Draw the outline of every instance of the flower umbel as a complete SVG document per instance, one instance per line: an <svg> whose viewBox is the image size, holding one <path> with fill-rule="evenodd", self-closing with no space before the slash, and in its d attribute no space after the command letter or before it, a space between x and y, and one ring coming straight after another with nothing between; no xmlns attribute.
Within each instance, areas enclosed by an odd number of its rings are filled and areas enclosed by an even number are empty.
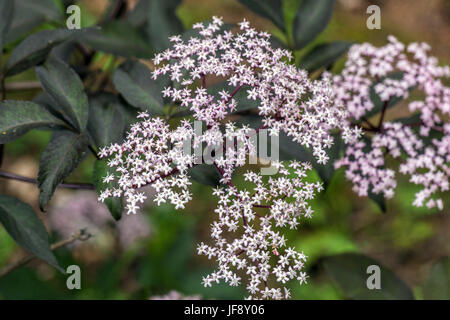
<svg viewBox="0 0 450 320"><path fill-rule="evenodd" d="M320 183L307 183L302 180L311 168L311 164L294 162L284 164L274 160L271 165L278 168L280 176L263 181L263 177L253 172L245 173L245 180L254 185L254 190L240 190L233 185L232 178L236 168L245 166L247 156L255 156L255 149L251 142L252 135L248 125L239 125L231 120L234 113L240 110L242 102L255 101L257 114L263 123L259 129L267 128L273 136L282 132L300 145L311 149L316 162L324 164L329 160L326 151L334 142L330 130L341 129L345 142L353 142L359 137L360 129L352 128L343 107L335 103L330 79L310 80L306 71L298 69L289 63L291 56L289 51L270 47L269 34L251 29L247 21L240 23L240 32L235 34L223 28L223 21L215 16L209 25L195 24L199 35L184 42L181 36L171 36L172 47L155 56L153 78L168 76L172 84L162 90L164 97L180 108L187 108L196 121L201 121L207 128L199 134L188 120L182 120L174 130L161 118L140 114L141 121L133 125L124 143L112 145L103 149L100 156L110 158L108 164L116 173L104 177L109 182L115 180L117 187L104 190L99 200L111 197L125 197L128 213L135 213L146 197L138 188L151 184L158 193L154 200L159 204L169 202L181 210L191 198L189 169L199 164L196 156L183 152L184 141L194 141L194 146L205 145L210 149L232 138L237 142L218 151L212 163L220 174L223 186L213 191L219 198L217 209L218 220L212 225L211 234L214 245L199 244L198 252L218 261L218 270L203 279L204 286L209 286L222 280L233 286L240 285L243 277L250 278L246 285L251 298L289 298L290 294L285 285L288 281L296 279L301 285L307 278L302 270L306 256L287 246L285 238L279 230L285 226L295 230L301 216L310 217L313 211L307 203L322 187ZM225 79L219 92L207 82ZM237 143L242 147L235 150Z"/></svg>
<svg viewBox="0 0 450 320"><path fill-rule="evenodd" d="M415 196L414 205L420 207L426 204L428 208L436 207L443 210L443 200L435 195L449 191L450 163L450 88L443 85L442 80L450 77L450 67L439 67L436 58L428 56L429 45L422 43L412 43L406 47L391 35L386 46L378 48L367 43L352 46L344 70L333 78L337 101L347 106L351 119L360 123L371 139L366 136L347 147L345 157L335 163L337 167L346 166L346 175L353 183L355 191L361 196L366 196L370 193L381 194L386 198L392 198L397 184L395 169L387 168L385 159L388 155L401 161L398 172L409 175L409 181L423 187ZM410 97L412 90L421 91L424 100L410 99L408 106L411 117L384 122L385 112L400 98L404 99ZM374 106L372 95L378 95L382 105L381 116L377 126L373 125L368 119Z"/></svg>

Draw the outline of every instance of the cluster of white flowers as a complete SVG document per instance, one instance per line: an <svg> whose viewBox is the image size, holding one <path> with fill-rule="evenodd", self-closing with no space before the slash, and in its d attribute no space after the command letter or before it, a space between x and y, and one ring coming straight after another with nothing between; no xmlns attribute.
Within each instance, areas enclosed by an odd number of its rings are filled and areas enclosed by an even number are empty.
<svg viewBox="0 0 450 320"><path fill-rule="evenodd" d="M396 159L403 160L398 170L403 174L408 174L412 183L422 185L423 189L416 194L413 204L417 206L437 207L442 210L444 201L435 194L449 191L450 163L450 88L443 84L442 79L450 77L450 70L448 66L440 67L436 58L428 56L429 45L422 43L414 43L406 46L390 35L388 45L378 48L368 43L353 46L350 50L344 70L333 78L336 100L345 105L352 121L360 120L365 132L373 134L370 141L366 136L348 147L344 158L335 163L337 167L346 166L346 177L353 182L354 189L360 196L367 196L370 191L376 194L382 194L387 198L392 198L397 184L394 169L386 168L385 156L389 155ZM421 91L425 99L409 101L408 105L413 121L384 121L385 114L393 99L405 99L409 97L412 89ZM372 88L384 104L377 125L373 125L366 116L375 107L371 97L371 86L376 83Z"/></svg>
<svg viewBox="0 0 450 320"><path fill-rule="evenodd" d="M217 260L219 265L217 270L203 278L204 285L209 286L222 280L232 286L238 286L241 282L241 276L249 278L246 287L250 294L249 299L281 299L290 297L289 289L283 286L289 281L295 279L301 284L306 281L306 274L303 269L306 256L290 247L286 247L286 240L279 230L285 226L295 230L299 223L299 218L303 216L310 218L313 211L306 201L313 198L315 193L322 191L322 185L318 183L308 183L303 181L307 171L311 169L311 165L307 163L300 163L293 161L287 167L278 162L273 164L279 168L279 177L269 177L267 181L263 181L263 176L250 171L244 175L246 181L254 186L252 193L246 189L239 190L233 186L226 188L218 188L213 192L219 199L219 204L215 211L219 218L211 226L211 236L214 241L214 245L208 245L201 243L198 247L198 253ZM273 284L278 283L284 287L277 287ZM268 208L270 212L264 213Z"/></svg>
<svg viewBox="0 0 450 320"><path fill-rule="evenodd" d="M326 149L333 144L330 130L341 129L345 142L352 142L358 139L360 131L357 127L351 129L343 108L332 101L334 96L329 78L311 81L306 72L289 64L290 52L271 48L268 34L251 29L247 21L239 24L241 33L234 34L229 31L221 31L222 20L214 17L212 24L195 24L199 35L184 42L180 36L170 37L173 47L157 55L154 60L156 67L153 73L154 79L168 74L175 85L164 88L162 94L181 107L189 109L196 120L206 124L206 130L198 133L189 121L183 120L175 130L159 117L151 118L145 113L140 114L141 122L134 124L124 143L112 145L101 150L100 157L110 157L108 164L115 172L106 176L104 182L116 182L117 187L104 190L100 197L101 202L110 197L122 197L126 199L128 213L135 213L147 196L138 189L149 184L156 188L157 195L154 200L158 203L170 202L179 210L191 199L189 169L198 164L197 155L185 152L185 141L193 141L193 147L205 145L215 151L213 163L222 176L221 182L228 187L214 191L220 198L217 211L220 220L213 225L212 232L215 246L200 245L199 251L217 259L220 270L203 279L206 286L223 279L231 285L240 284L240 276L229 268L245 269L250 280L247 288L253 298L288 298L288 289L273 288L268 276L275 275L274 281L283 283L296 278L301 284L307 278L302 269L306 256L290 248L284 250L286 238L275 229L288 225L291 229L297 226L301 215L309 217L312 211L306 202L321 188L321 184L305 183L301 180L312 166L293 162L288 166L294 171L291 175L284 165L276 161L271 164L279 168L282 176L263 183L262 178L254 173L245 174L246 180L255 184L254 192L237 190L231 180L236 167L244 166L247 156L255 156L256 149L251 140L253 134L248 126L240 126L226 118L235 111L238 104L235 96L239 90L246 90L245 98L257 101L257 110L263 121L263 126L257 129L267 128L272 136L284 132L296 142L313 150L313 154L319 163L327 163ZM218 96L211 93L207 85L210 79L224 79L231 90L222 90ZM222 234L222 228L235 235L240 232L240 236L228 244ZM270 256L277 257L276 267L271 268ZM269 209L269 214L259 215L256 210Z"/></svg>
<svg viewBox="0 0 450 320"><path fill-rule="evenodd" d="M249 26L247 20L240 23L240 33L234 34L230 31L219 32L223 23L221 19L214 17L213 22L206 26L200 23L193 27L199 30L200 37L192 37L185 43L180 36L172 36L173 47L155 56L154 62L157 67L152 74L154 79L167 74L178 85L165 88L163 92L165 97L171 98L174 102L190 109L197 120L204 121L209 128L217 128L222 120L236 109L237 103L233 98L239 90L247 90L247 99L258 101L258 110L266 127L270 128L270 135L276 135L282 130L295 141L308 148L312 146L314 155L321 164L328 160L325 150L334 143L329 131L338 127L342 129L344 139L351 141L358 137L359 131L349 128L344 109L339 105L334 103L333 92L329 79L314 81L310 80L306 71L298 69L293 65L286 63L291 60L291 53L287 50L272 48L269 41L270 35L264 32L258 32ZM230 88L229 92L222 90L219 100L207 90L206 81L210 78L225 78ZM202 85L192 87L198 81Z"/></svg>
<svg viewBox="0 0 450 320"><path fill-rule="evenodd" d="M151 184L158 194L154 200L159 204L169 201L178 209L183 207L192 198L188 188L191 183L186 171L194 164L194 156L183 152L183 141L193 135L193 128L187 121L183 121L181 125L174 131L170 130L168 125L160 118L150 119L148 113L141 113L138 118L143 118L142 122L135 123L128 134L126 141L122 145L114 144L101 150L100 157L112 157L108 161L108 166L114 168L117 173L116 175L110 174L104 178L104 182L109 182L117 179L117 188L106 188L101 194L99 200L103 201L109 197L122 197L126 199L128 213L136 213L140 204L144 202L146 198L145 193L137 191L142 187Z"/></svg>

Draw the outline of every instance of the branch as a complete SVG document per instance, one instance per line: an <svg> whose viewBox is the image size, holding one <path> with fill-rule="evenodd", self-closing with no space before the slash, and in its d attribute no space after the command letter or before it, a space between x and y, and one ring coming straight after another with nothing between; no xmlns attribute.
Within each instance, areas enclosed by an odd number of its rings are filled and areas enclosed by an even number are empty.
<svg viewBox="0 0 450 320"><path fill-rule="evenodd" d="M243 86L242 84L240 85L234 89L235 90L231 93L230 97L226 100L226 103L229 103L231 100L237 93L242 87Z"/></svg>
<svg viewBox="0 0 450 320"><path fill-rule="evenodd" d="M388 101L385 101L382 107L381 115L379 121L377 129L381 131L382 126L385 115L386 110L389 103L389 99Z"/></svg>
<svg viewBox="0 0 450 320"><path fill-rule="evenodd" d="M206 83L206 76L205 74L201 74L202 84L202 88L206 88L205 89L207 88Z"/></svg>
<svg viewBox="0 0 450 320"><path fill-rule="evenodd" d="M37 183L36 179L22 176L0 170L0 177L2 178L24 182L26 183L37 184ZM62 183L57 186L61 188L72 189L94 190L95 190L95 188L93 184L85 183Z"/></svg>
<svg viewBox="0 0 450 320"><path fill-rule="evenodd" d="M6 90L5 81L5 77L2 73L0 76L1 95L1 101L4 101L6 98Z"/></svg>
<svg viewBox="0 0 450 320"><path fill-rule="evenodd" d="M369 124L370 129L376 131L378 131L378 128L373 125L366 117L362 116L361 118L365 124L366 123L368 126Z"/></svg>
<svg viewBox="0 0 450 320"><path fill-rule="evenodd" d="M50 246L52 251L53 251L59 248L67 245L72 243L76 241L85 241L91 238L93 236L85 229L81 229L70 237L66 239L60 241ZM6 275L16 269L27 264L33 260L38 257L32 255L27 255L18 261L7 266L0 270L0 278Z"/></svg>

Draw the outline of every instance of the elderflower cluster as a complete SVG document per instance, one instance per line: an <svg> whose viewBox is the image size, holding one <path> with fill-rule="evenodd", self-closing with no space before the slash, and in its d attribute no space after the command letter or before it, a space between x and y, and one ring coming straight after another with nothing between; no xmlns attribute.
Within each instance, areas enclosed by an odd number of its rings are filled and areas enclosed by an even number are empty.
<svg viewBox="0 0 450 320"><path fill-rule="evenodd" d="M306 201L313 198L315 192L323 188L317 183L306 183L301 180L312 166L293 162L286 168L276 160L272 164L282 173L280 178L270 177L266 183L255 173L247 173L244 179L255 184L254 191L240 191L231 183L235 168L245 166L247 157L257 157L252 139L260 129L268 129L272 136L283 132L300 145L310 148L319 163L327 163L326 149L333 144L331 130L340 128L345 142L357 141L361 132L358 127L351 129L345 109L335 102L330 78L312 81L305 72L288 63L291 57L289 51L271 48L268 34L251 29L246 20L239 24L240 34L221 30L223 21L215 16L211 24L195 24L199 35L184 42L181 36L171 36L172 47L155 56L153 78L169 75L173 84L162 91L163 95L181 108L186 108L194 115L194 125L184 119L174 130L160 117L151 118L147 113L140 114L141 121L133 125L124 142L103 148L99 156L107 159L111 172L104 178L104 182L113 185L102 192L99 199L103 201L110 197L124 197L128 213L135 213L147 195L139 191L142 186L151 185L156 189L156 204L170 202L177 209L183 208L192 197L190 191L190 169L205 160L205 154L192 154L186 151L186 142L193 142L194 149L199 146L212 150L213 160L209 164L215 166L222 177L220 182L227 186L214 192L220 199L216 212L220 217L211 230L215 246L200 245L199 252L215 258L219 264L219 270L203 280L206 287L222 279L232 285L238 285L241 281L240 270L245 270L250 280L247 287L252 298L289 298L289 289L272 287L273 282L285 283L295 278L302 284L307 276L302 270L306 256L286 247L286 238L275 229L286 226L296 228L302 215L309 217L312 212ZM257 111L262 120L263 126L255 130L231 121L242 100L236 101L238 91L244 99L253 100L257 105ZM226 87L215 96L207 83L225 78ZM205 124L206 130L195 131L195 120ZM223 229L235 236L234 241L223 237ZM269 210L268 214L257 213L262 209ZM236 256L237 249L243 251Z"/></svg>
<svg viewBox="0 0 450 320"><path fill-rule="evenodd" d="M106 183L116 180L118 187L105 189L100 195L99 200L103 202L108 197L124 197L127 203L127 212L135 214L139 208L139 204L143 203L146 198L145 193L137 191L142 187L151 184L158 193L154 200L159 204L169 201L177 209L182 208L192 198L188 188L191 183L187 173L188 168L194 164L194 156L183 152L183 140L193 136L193 128L187 121L183 121L181 125L175 130L170 130L168 125L159 118L150 119L148 113L141 113L138 117L144 120L134 124L127 136L126 140L122 145L114 144L101 150L100 157L111 157L108 161L108 166L114 169L117 175L109 174L102 180Z"/></svg>
<svg viewBox="0 0 450 320"><path fill-rule="evenodd" d="M450 77L450 68L439 66L436 58L428 56L429 45L422 43L413 43L406 46L390 35L388 44L379 48L367 43L355 45L350 49L344 70L333 78L336 100L345 105L352 120L361 124L368 133L365 137L351 144L346 150L345 157L335 163L337 167L345 166L347 178L351 180L357 193L361 196L366 196L370 193L381 194L386 198L393 197L396 184L396 170L386 167L385 157L388 155L400 161L399 172L410 176L410 182L424 187L415 196L414 205L419 207L425 205L430 208L435 207L443 210L443 201L437 194L449 191L450 163L450 88L444 85L442 80ZM388 109L401 99L407 99L411 117L387 122L383 120ZM371 97L376 94L382 102L381 120L376 119L380 125L374 125L370 118L374 103ZM424 99L416 100L410 96L413 90L419 90Z"/></svg>
<svg viewBox="0 0 450 320"><path fill-rule="evenodd" d="M268 33L255 31L245 20L239 24L241 33L233 34L230 30L221 31L223 23L220 18L213 17L213 22L206 26L200 22L193 27L199 31L199 37L192 37L184 42L181 36L170 37L173 47L156 55L154 62L157 67L153 73L154 80L163 75L169 75L176 85L166 87L163 92L165 97L193 112L195 119L205 122L208 128L217 128L221 121L238 108L238 102L234 98L238 91L245 91L247 99L257 101L259 115L263 117L263 122L270 130L270 135L277 135L281 130L296 142L308 148L312 146L314 155L320 163L326 163L328 158L325 150L334 143L329 131L338 127L342 129L346 141L353 141L358 132L348 126L344 109L339 105L334 103L333 91L329 79L314 81L310 80L306 71L298 69L293 65L286 63L292 59L290 51L271 47ZM210 79L225 78L230 89L221 91L218 99L207 89L206 81Z"/></svg>
<svg viewBox="0 0 450 320"><path fill-rule="evenodd" d="M245 189L240 190L234 186L226 188L218 188L213 192L219 199L218 207L214 210L218 218L211 226L211 236L214 241L214 245L198 244L198 253L217 260L219 269L203 278L204 287L223 281L232 286L240 285L242 277L248 278L246 287L250 294L249 299L281 299L290 297L289 290L285 286L288 281L295 279L301 284L306 281L306 274L303 269L306 256L290 247L286 247L286 240L279 230L285 227L296 229L302 216L310 218L313 212L307 201L313 198L315 193L322 190L322 183L308 183L303 180L307 171L312 169L309 163L299 163L294 161L286 166L279 162L273 163L279 168L279 177L270 177L264 182L262 176L250 171L243 175L246 181L254 186L253 191ZM276 283L282 286L277 287Z"/></svg>

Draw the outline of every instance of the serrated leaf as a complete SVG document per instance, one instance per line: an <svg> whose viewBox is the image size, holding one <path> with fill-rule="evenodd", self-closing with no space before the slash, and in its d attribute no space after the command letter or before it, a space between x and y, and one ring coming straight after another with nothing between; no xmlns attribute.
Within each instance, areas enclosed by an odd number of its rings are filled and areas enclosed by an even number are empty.
<svg viewBox="0 0 450 320"><path fill-rule="evenodd" d="M0 143L3 144L18 138L27 132L32 129L44 127L50 127L67 126L64 122L57 118L40 105L29 101L15 101L9 100L0 104Z"/></svg>
<svg viewBox="0 0 450 320"><path fill-rule="evenodd" d="M198 164L188 170L188 172L192 179L202 184L213 186L217 186L221 185L220 180L222 177L220 173L217 168L213 165L203 164Z"/></svg>
<svg viewBox="0 0 450 320"><path fill-rule="evenodd" d="M44 0L40 1L32 0L4 0L4 2L14 3L14 11L5 11L12 19L10 30L5 37L5 43L10 43L19 39L29 32L36 28L47 21L60 21L63 17L62 12L60 11L52 0Z"/></svg>
<svg viewBox="0 0 450 320"><path fill-rule="evenodd" d="M148 13L147 20L147 32L150 42L155 46L156 50L161 51L167 49L170 45L169 37L175 35L181 34L183 31L183 27L180 21L175 14L176 7L181 3L181 0L165 0L163 1L151 1L149 10L146 12Z"/></svg>
<svg viewBox="0 0 450 320"><path fill-rule="evenodd" d="M350 253L345 253L334 256L324 258L322 262L325 269L328 274L341 290L344 295L350 299L376 300L380 299L385 300L410 300L414 299L413 294L408 286L391 271L373 259L362 254ZM373 273L367 273L367 268L372 265L380 266L381 288L370 290L367 286L367 280Z"/></svg>
<svg viewBox="0 0 450 320"><path fill-rule="evenodd" d="M43 152L41 157L37 182L40 190L39 204L42 211L45 206L49 202L57 186L65 180L78 166L87 154L87 138L81 134L74 133L66 130L67 131L57 131L53 132L51 140Z"/></svg>
<svg viewBox="0 0 450 320"><path fill-rule="evenodd" d="M5 66L5 72L6 76L11 76L19 73L31 67L35 66L44 62L51 49L56 46L69 39L78 33L78 30L57 29L55 30L46 30L35 33L29 36L20 43L12 52Z"/></svg>
<svg viewBox="0 0 450 320"><path fill-rule="evenodd" d="M3 47L6 42L5 37L11 25L13 14L14 16L14 2L9 0L0 0L0 60L1 62L3 51Z"/></svg>
<svg viewBox="0 0 450 320"><path fill-rule="evenodd" d="M42 92L34 97L32 101L38 104L49 112L56 117L68 123L70 123L70 118L65 118L65 115L61 112L63 112L60 106L56 103L54 99L47 94L46 92Z"/></svg>
<svg viewBox="0 0 450 320"><path fill-rule="evenodd" d="M125 21L113 20L106 22L100 26L101 30L96 30L83 34L81 40L94 49L100 51L124 57L149 58L153 58L155 51L148 43L139 30L135 28L129 23Z"/></svg>
<svg viewBox="0 0 450 320"><path fill-rule="evenodd" d="M10 43L19 39L40 25L47 21L51 21L62 20L63 16L61 12L52 0L44 0L40 1L32 0L6 0L4 1L14 3L14 12L7 12L12 18L10 29L5 38L6 43Z"/></svg>
<svg viewBox="0 0 450 320"><path fill-rule="evenodd" d="M144 111L148 111L154 115L159 115L163 114L164 106L161 90L161 86L157 81L152 80L150 70L144 65L136 61L127 61L114 71L113 82L116 88L129 104Z"/></svg>
<svg viewBox="0 0 450 320"><path fill-rule="evenodd" d="M5 35L5 43L9 44L16 41L20 39L29 32L36 28L45 22L45 17L42 16L33 12L23 11L19 13L17 11L17 6L14 11L12 22L10 27L10 31ZM16 3L21 0L16 0L15 5Z"/></svg>
<svg viewBox="0 0 450 320"><path fill-rule="evenodd" d="M182 118L187 117L193 115L193 112L187 108L185 107L181 107L176 110L176 111L171 114L171 118Z"/></svg>
<svg viewBox="0 0 450 320"><path fill-rule="evenodd" d="M115 95L104 92L93 96L89 100L89 113L88 130L96 143L97 147L101 147L109 145L112 143L118 143L122 141L124 135L126 123L122 112L120 103Z"/></svg>
<svg viewBox="0 0 450 320"><path fill-rule="evenodd" d="M69 38L69 40L62 43L56 46L51 50L50 55L51 57L62 61L68 64L73 53L76 47L76 41L70 40Z"/></svg>
<svg viewBox="0 0 450 320"><path fill-rule="evenodd" d="M310 72L312 72L323 67L327 67L334 64L342 55L346 53L352 44L352 43L344 41L335 41L328 43L323 43L316 46L303 56L299 64L299 67L305 69Z"/></svg>
<svg viewBox="0 0 450 320"><path fill-rule="evenodd" d="M114 174L116 173L115 169L108 166L106 160L97 160L94 165L94 181L97 193L99 194L103 191L108 188L110 189L118 187L116 182L104 183L103 178L108 174ZM115 220L120 220L123 212L123 203L122 198L107 198L104 202L108 208L111 214Z"/></svg>
<svg viewBox="0 0 450 320"><path fill-rule="evenodd" d="M298 8L293 24L294 41L297 49L301 49L318 36L327 26L332 16L335 0L302 0Z"/></svg>
<svg viewBox="0 0 450 320"><path fill-rule="evenodd" d="M424 285L423 289L424 299L429 300L450 300L450 261L448 257L443 258L435 264L434 264L429 273L429 275Z"/></svg>
<svg viewBox="0 0 450 320"><path fill-rule="evenodd" d="M22 202L15 198L3 195L0 195L0 222L11 237L21 246L27 251L62 271L52 251L51 250L47 232L42 222L34 211L29 205Z"/></svg>
<svg viewBox="0 0 450 320"><path fill-rule="evenodd" d="M63 62L53 58L52 58L47 61L45 65L36 68L36 73L46 93L62 108L58 111L63 114L66 118L70 119L73 126L81 132L85 130L87 123L89 110L87 97L84 91L84 86L81 80L74 70L71 69L68 65Z"/></svg>
<svg viewBox="0 0 450 320"><path fill-rule="evenodd" d="M256 13L270 20L280 29L284 31L286 30L282 5L282 0L239 0L239 2L245 5L251 10Z"/></svg>

